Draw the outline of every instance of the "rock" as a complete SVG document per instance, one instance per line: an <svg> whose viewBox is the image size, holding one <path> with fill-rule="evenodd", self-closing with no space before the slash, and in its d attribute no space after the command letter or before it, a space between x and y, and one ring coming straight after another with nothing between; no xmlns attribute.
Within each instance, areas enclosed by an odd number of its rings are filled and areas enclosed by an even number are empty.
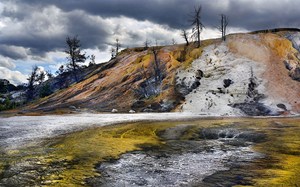
<svg viewBox="0 0 300 187"><path fill-rule="evenodd" d="M246 103L238 103L231 105L232 107L237 108L244 112L246 115L251 116L263 116L278 115L273 112L266 106L262 103L256 102L248 102L250 103L244 102Z"/></svg>
<svg viewBox="0 0 300 187"><path fill-rule="evenodd" d="M133 110L129 110L129 113L135 113L137 112Z"/></svg>
<svg viewBox="0 0 300 187"><path fill-rule="evenodd" d="M281 103L276 105L278 108L284 109L282 110L287 111L287 109L285 105Z"/></svg>
<svg viewBox="0 0 300 187"><path fill-rule="evenodd" d="M224 88L226 88L230 86L232 83L233 85L233 81L230 79L224 79L223 81L224 85L223 83Z"/></svg>
<svg viewBox="0 0 300 187"><path fill-rule="evenodd" d="M290 72L290 76L293 77L291 78L297 81L300 81L300 67L296 67L293 71Z"/></svg>
<svg viewBox="0 0 300 187"><path fill-rule="evenodd" d="M119 111L116 109L112 109L111 113L112 112L113 113L117 113Z"/></svg>
<svg viewBox="0 0 300 187"><path fill-rule="evenodd" d="M145 107L145 102L140 100L139 100L135 102L134 102L131 107L133 110L137 110L137 109Z"/></svg>
<svg viewBox="0 0 300 187"><path fill-rule="evenodd" d="M193 90L200 86L200 82L199 81L195 81L191 86L192 91Z"/></svg>
<svg viewBox="0 0 300 187"><path fill-rule="evenodd" d="M284 60L284 62L286 69L290 70L289 71L293 69L293 67L287 62L289 61Z"/></svg>
<svg viewBox="0 0 300 187"><path fill-rule="evenodd" d="M69 109L71 110L75 110L78 109L74 106L69 106Z"/></svg>
<svg viewBox="0 0 300 187"><path fill-rule="evenodd" d="M175 88L176 89L176 93L177 92L182 96L184 96L190 93L190 90L188 86L184 84L177 84Z"/></svg>
<svg viewBox="0 0 300 187"><path fill-rule="evenodd" d="M154 112L153 109L149 108L146 108L141 111L145 112Z"/></svg>
<svg viewBox="0 0 300 187"><path fill-rule="evenodd" d="M284 63L287 70L289 70L289 76L293 79L297 81L300 81L300 66L298 64L294 64L289 61L285 60L282 62Z"/></svg>
<svg viewBox="0 0 300 187"><path fill-rule="evenodd" d="M217 89L219 90L219 93L224 94L225 94L225 92L222 88L218 87Z"/></svg>
<svg viewBox="0 0 300 187"><path fill-rule="evenodd" d="M204 75L203 70L202 72L199 68L196 73L196 76L195 77L200 80Z"/></svg>
<svg viewBox="0 0 300 187"><path fill-rule="evenodd" d="M180 140L180 139L184 134L188 130L192 128L192 126L190 125L179 125L174 127L173 127L165 129L166 130L160 131L158 132L157 135L165 140Z"/></svg>
<svg viewBox="0 0 300 187"><path fill-rule="evenodd" d="M150 108L153 110L159 110L161 108L161 104L159 103L153 103L147 107Z"/></svg>

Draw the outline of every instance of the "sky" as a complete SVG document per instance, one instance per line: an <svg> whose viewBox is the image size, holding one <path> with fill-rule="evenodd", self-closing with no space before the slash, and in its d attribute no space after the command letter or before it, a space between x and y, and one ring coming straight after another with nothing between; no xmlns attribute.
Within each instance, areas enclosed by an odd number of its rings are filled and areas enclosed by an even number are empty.
<svg viewBox="0 0 300 187"><path fill-rule="evenodd" d="M174 0L49 0L0 0L0 79L7 79L12 83L17 85L25 82L34 65L38 66L53 73L57 70L60 65L67 63L65 51L66 45L66 37L78 36L81 42L83 51L88 55L94 54L96 58L96 63L101 63L109 60L111 56L110 51L116 40L118 38L123 48L142 46L147 39L151 44L168 45L174 43L184 43L183 39L180 35L182 28L191 33L192 26L189 21L195 7L202 6L201 19L205 27L202 34L202 39L222 37L216 28L220 21L220 14L224 14L229 17L228 33L243 32L282 27L300 27L300 10L300 0Z"/></svg>

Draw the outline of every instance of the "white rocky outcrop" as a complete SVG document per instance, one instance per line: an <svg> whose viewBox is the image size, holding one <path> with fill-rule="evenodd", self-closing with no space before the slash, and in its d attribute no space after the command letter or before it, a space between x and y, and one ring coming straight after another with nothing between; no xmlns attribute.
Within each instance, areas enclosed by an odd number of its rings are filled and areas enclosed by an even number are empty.
<svg viewBox="0 0 300 187"><path fill-rule="evenodd" d="M211 45L205 48L201 57L193 62L190 68L184 70L182 69L177 71L176 85L184 86L190 88L188 93L185 97L185 102L181 107L181 111L213 116L240 116L245 115L245 112L238 107L232 107L242 103L251 103L247 107L251 110L251 105L257 102L256 99L259 99L259 106L255 107L264 107L271 115L283 109L277 107L277 103L283 103L288 107L286 103L279 98L275 100L267 97L268 91L264 88L268 81L263 79L263 73L267 70L264 63L251 60L245 57L237 55L229 51L229 50L225 42L219 45ZM250 80L255 83L255 87L252 94L256 94L255 98L249 92ZM201 71L202 77L198 76ZM200 82L196 86L195 85L196 82Z"/></svg>

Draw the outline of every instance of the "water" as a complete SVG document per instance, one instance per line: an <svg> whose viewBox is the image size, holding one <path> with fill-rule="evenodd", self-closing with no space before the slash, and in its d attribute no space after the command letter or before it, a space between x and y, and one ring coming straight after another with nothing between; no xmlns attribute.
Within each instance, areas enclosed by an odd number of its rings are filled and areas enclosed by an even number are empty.
<svg viewBox="0 0 300 187"><path fill-rule="evenodd" d="M300 122L299 118L284 118L246 119L231 118L205 119L195 120L198 116L179 113L169 113L167 114L91 114L52 116L25 116L5 118L0 118L0 186L30 186L51 185L58 186L62 185L71 186L189 186L217 186L250 185L271 186L290 183L292 187L299 183L300 159ZM285 175L278 175L272 173L268 170L281 173L286 170ZM266 180L261 177L271 178L277 177L276 180ZM110 125L118 123L130 123L111 126ZM151 121L145 122L131 123L138 121ZM282 162L279 158L285 158ZM265 176L260 174L266 172Z"/></svg>
<svg viewBox="0 0 300 187"><path fill-rule="evenodd" d="M192 186L201 184L204 178L213 174L218 171L225 171L229 170L232 164L243 163L243 164L261 156L253 151L250 147L232 147L222 144L217 141L207 141L203 142L199 142L197 146L204 148L204 146L213 146L213 149L209 151L204 151L196 153L192 149L180 154L172 152L157 151L160 153L152 152L135 152L122 155L120 159L112 163L103 163L97 168L103 177L97 182L106 186L160 186Z"/></svg>
<svg viewBox="0 0 300 187"><path fill-rule="evenodd" d="M157 114L145 113L143 114L88 114L68 115L36 116L20 116L5 118L0 118L0 149L15 149L30 143L38 142L43 139L57 136L89 128L98 126L102 126L126 122L145 121L173 120L188 119L197 117L196 115L179 113L173 113Z"/></svg>
<svg viewBox="0 0 300 187"><path fill-rule="evenodd" d="M207 177L219 171L228 171L234 165L245 165L255 159L261 158L264 156L253 150L251 146L257 138L251 136L263 137L265 135L249 130L245 130L230 128L210 128L201 130L199 136L206 136L206 139L189 140L181 141L179 136L175 139L167 140L165 145L161 148L142 151L137 151L124 154L117 160L101 163L97 170L103 175L97 180L91 180L91 186L97 186L97 184L114 187L123 186L159 186L163 187L180 186L197 186L201 185L205 186L202 181ZM166 131L172 131L174 136L174 128L169 128L160 136L164 137L164 134L170 134ZM182 130L181 126L177 126L178 130ZM217 181L220 186L223 181Z"/></svg>

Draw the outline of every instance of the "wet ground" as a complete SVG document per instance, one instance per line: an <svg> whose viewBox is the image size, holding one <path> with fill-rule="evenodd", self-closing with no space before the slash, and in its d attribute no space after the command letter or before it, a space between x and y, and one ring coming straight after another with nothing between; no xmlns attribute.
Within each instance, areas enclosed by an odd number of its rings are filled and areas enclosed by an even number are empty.
<svg viewBox="0 0 300 187"><path fill-rule="evenodd" d="M261 119L249 118L242 119L232 118L155 122L138 122L115 125L101 126L99 122L93 124L94 117L82 123L78 124L79 118L71 118L60 127L54 124L62 124L51 117L51 125L45 125L45 129L55 129L44 135L42 130L25 130L15 134L6 132L13 132L14 124L20 129L30 129L27 125L35 127L41 124L48 124L44 121L15 118L6 118L0 126L1 140L0 165L0 186L131 186L246 186L297 186L300 182L300 118L269 118ZM31 141L28 131L30 131L33 138ZM14 147L13 139L18 140ZM101 124L110 124L102 120ZM60 121L66 120L63 115ZM15 123L23 121L22 125ZM34 132L39 135L34 136Z"/></svg>

